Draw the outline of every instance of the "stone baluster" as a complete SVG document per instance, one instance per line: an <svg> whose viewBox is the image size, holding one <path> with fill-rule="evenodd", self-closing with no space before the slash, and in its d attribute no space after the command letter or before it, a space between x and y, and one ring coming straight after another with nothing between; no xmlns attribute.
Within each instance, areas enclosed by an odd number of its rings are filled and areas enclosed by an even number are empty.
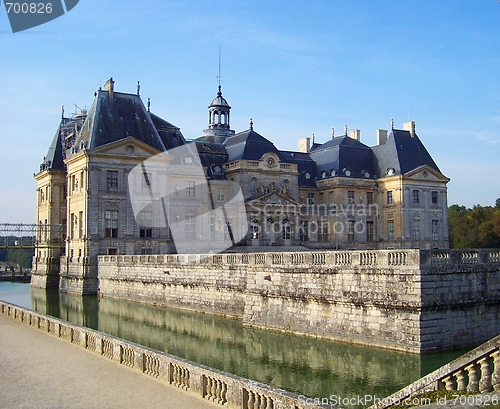
<svg viewBox="0 0 500 409"><path fill-rule="evenodd" d="M479 389L481 393L488 392L492 391L491 378L491 374L490 357L486 356L477 361L480 366L481 370L481 378L479 384Z"/></svg>
<svg viewBox="0 0 500 409"><path fill-rule="evenodd" d="M252 391L248 391L249 396L248 399L248 409L254 409L255 397L253 392Z"/></svg>
<svg viewBox="0 0 500 409"><path fill-rule="evenodd" d="M466 390L467 382L465 371L462 369L458 370L460 371L454 373L453 375L456 379L457 386L457 390L461 391L465 391Z"/></svg>
<svg viewBox="0 0 500 409"><path fill-rule="evenodd" d="M497 348L497 350L490 354L490 356L493 360L494 369L492 375L492 385L495 391L499 391L500 389L500 352Z"/></svg>
<svg viewBox="0 0 500 409"><path fill-rule="evenodd" d="M444 384L445 386L445 390L452 391L450 390L454 390L454 380L452 376L451 375L446 377L441 380Z"/></svg>
<svg viewBox="0 0 500 409"><path fill-rule="evenodd" d="M227 402L226 396L227 394L227 384L224 382L222 382L221 388L221 392L220 399L221 397L220 404L222 404L222 405Z"/></svg>
<svg viewBox="0 0 500 409"><path fill-rule="evenodd" d="M476 363L472 363L464 368L467 372L468 374L469 382L467 387L467 391L470 392L478 392L479 390L478 377L477 369L477 365Z"/></svg>
<svg viewBox="0 0 500 409"><path fill-rule="evenodd" d="M216 399L215 401L220 404L222 400L221 395L222 386L222 382L219 380L217 380L216 384L215 395Z"/></svg>
<svg viewBox="0 0 500 409"><path fill-rule="evenodd" d="M211 389L212 379L209 377L205 377L205 382L206 382L205 386L206 390L206 396L208 400L211 396Z"/></svg>

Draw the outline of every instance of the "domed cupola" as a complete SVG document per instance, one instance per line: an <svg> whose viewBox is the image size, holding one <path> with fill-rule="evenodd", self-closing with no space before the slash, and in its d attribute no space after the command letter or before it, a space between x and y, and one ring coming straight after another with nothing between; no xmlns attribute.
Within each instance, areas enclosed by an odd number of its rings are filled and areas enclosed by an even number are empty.
<svg viewBox="0 0 500 409"><path fill-rule="evenodd" d="M226 100L222 95L221 87L219 84L217 96L213 100L209 106L209 124L208 128L204 130L202 138L209 140L216 143L222 143L227 137L235 134L235 132L230 129L230 107Z"/></svg>

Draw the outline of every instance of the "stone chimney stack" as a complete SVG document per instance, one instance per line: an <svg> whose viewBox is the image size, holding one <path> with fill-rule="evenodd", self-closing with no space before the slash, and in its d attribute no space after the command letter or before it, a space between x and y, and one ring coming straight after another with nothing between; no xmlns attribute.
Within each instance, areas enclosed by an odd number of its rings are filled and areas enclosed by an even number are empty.
<svg viewBox="0 0 500 409"><path fill-rule="evenodd" d="M310 152L311 144L311 138L307 137L305 138L303 138L299 139L298 144L298 151L304 153L308 153Z"/></svg>
<svg viewBox="0 0 500 409"><path fill-rule="evenodd" d="M357 140L359 143L360 139L360 133L361 131L357 129L351 131L350 132L349 136L353 139Z"/></svg>
<svg viewBox="0 0 500 409"><path fill-rule="evenodd" d="M416 127L415 125L415 121L411 121L403 123L403 129L409 131L411 135L411 137L415 137L416 132L415 131Z"/></svg>
<svg viewBox="0 0 500 409"><path fill-rule="evenodd" d="M107 91L108 91L110 101L113 102L114 100L114 83L115 83L112 77L109 80L108 79L104 85L104 90Z"/></svg>
<svg viewBox="0 0 500 409"><path fill-rule="evenodd" d="M388 132L387 130L379 129L376 131L377 137L377 145L383 145L386 143L387 139Z"/></svg>

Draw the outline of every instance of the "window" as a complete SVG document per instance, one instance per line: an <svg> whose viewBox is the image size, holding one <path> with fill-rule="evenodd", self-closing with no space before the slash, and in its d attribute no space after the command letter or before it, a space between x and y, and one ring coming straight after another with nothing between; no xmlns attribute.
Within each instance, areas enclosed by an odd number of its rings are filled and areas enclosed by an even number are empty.
<svg viewBox="0 0 500 409"><path fill-rule="evenodd" d="M394 239L394 230L395 226L394 225L394 221L388 221L388 239L389 241L393 241Z"/></svg>
<svg viewBox="0 0 500 409"><path fill-rule="evenodd" d="M186 196L190 197L194 197L195 195L195 182L193 181L186 181Z"/></svg>
<svg viewBox="0 0 500 409"><path fill-rule="evenodd" d="M352 242L353 241L355 240L355 221L353 220L349 220L348 223L348 231L347 240Z"/></svg>
<svg viewBox="0 0 500 409"><path fill-rule="evenodd" d="M323 242L329 241L328 240L328 221L323 219L318 221L318 241Z"/></svg>
<svg viewBox="0 0 500 409"><path fill-rule="evenodd" d="M366 241L370 242L373 241L374 241L374 222L372 221L367 221L366 224Z"/></svg>
<svg viewBox="0 0 500 409"><path fill-rule="evenodd" d="M233 220L232 218L228 218L226 222L224 224L224 241L231 240L230 228L231 224L232 226Z"/></svg>
<svg viewBox="0 0 500 409"><path fill-rule="evenodd" d="M372 205L373 203L373 192L367 192L366 195L366 199L367 205Z"/></svg>
<svg viewBox="0 0 500 409"><path fill-rule="evenodd" d="M153 254L153 249L150 247L146 247L148 248L141 248L141 254L144 255L149 255Z"/></svg>
<svg viewBox="0 0 500 409"><path fill-rule="evenodd" d="M76 189L77 184L76 181L76 176L73 174L71 177L71 190L73 193Z"/></svg>
<svg viewBox="0 0 500 409"><path fill-rule="evenodd" d="M392 204L393 202L393 196L392 191L387 191L387 204Z"/></svg>
<svg viewBox="0 0 500 409"><path fill-rule="evenodd" d="M284 219L282 223L282 236L283 240L290 240L291 238L291 227L290 222L286 219Z"/></svg>
<svg viewBox="0 0 500 409"><path fill-rule="evenodd" d="M257 179L254 177L253 176L250 180L249 187L249 193L252 194L252 195L257 193Z"/></svg>
<svg viewBox="0 0 500 409"><path fill-rule="evenodd" d="M117 255L118 253L118 252L117 248L108 248L107 250L107 254L110 255Z"/></svg>
<svg viewBox="0 0 500 409"><path fill-rule="evenodd" d="M308 193L308 205L314 205L314 193Z"/></svg>
<svg viewBox="0 0 500 409"><path fill-rule="evenodd" d="M78 222L79 226L79 238L83 238L84 234L83 214L83 211L80 211L79 214L79 218Z"/></svg>
<svg viewBox="0 0 500 409"><path fill-rule="evenodd" d="M146 190L151 189L152 175L151 173L143 172L141 176L141 189Z"/></svg>
<svg viewBox="0 0 500 409"><path fill-rule="evenodd" d="M105 213L105 237L110 238L114 238L118 237L118 211L116 210L106 210Z"/></svg>
<svg viewBox="0 0 500 409"><path fill-rule="evenodd" d="M322 192L321 191L318 195L318 204L323 204L324 202L324 193Z"/></svg>
<svg viewBox="0 0 500 409"><path fill-rule="evenodd" d="M84 187L84 171L81 171L80 176L80 189L83 189Z"/></svg>
<svg viewBox="0 0 500 409"><path fill-rule="evenodd" d="M432 191L431 194L431 204L436 205L438 204L438 192L436 191Z"/></svg>
<svg viewBox="0 0 500 409"><path fill-rule="evenodd" d="M418 241L419 239L419 220L415 220L413 221L412 232L412 237L414 241Z"/></svg>
<svg viewBox="0 0 500 409"><path fill-rule="evenodd" d="M195 225L195 220L194 216L186 216L185 221L185 229L186 235L185 233L185 238L189 240L192 240L196 238Z"/></svg>
<svg viewBox="0 0 500 409"><path fill-rule="evenodd" d="M308 241L308 221L300 221L299 228L299 239L301 242L305 242Z"/></svg>
<svg viewBox="0 0 500 409"><path fill-rule="evenodd" d="M225 189L223 188L218 188L217 191L217 201L220 202L224 202L225 198Z"/></svg>
<svg viewBox="0 0 500 409"><path fill-rule="evenodd" d="M140 234L140 238L147 239L153 238L152 237L152 222L153 216L151 211L141 211L139 214L139 218L138 222L140 226L139 232Z"/></svg>
<svg viewBox="0 0 500 409"><path fill-rule="evenodd" d="M420 203L420 197L419 190L413 190L412 193L412 201L415 205L416 204Z"/></svg>
<svg viewBox="0 0 500 409"><path fill-rule="evenodd" d="M439 221L437 220L432 220L431 230L431 234L432 240L436 241L439 240Z"/></svg>
<svg viewBox="0 0 500 409"><path fill-rule="evenodd" d="M70 239L74 239L75 237L76 224L75 215L74 213L71 213L70 218Z"/></svg>
<svg viewBox="0 0 500 409"><path fill-rule="evenodd" d="M253 219L251 222L250 230L251 232L251 238L255 240L259 239L259 224L257 219Z"/></svg>
<svg viewBox="0 0 500 409"><path fill-rule="evenodd" d="M110 189L114 189L118 188L118 171L108 170L107 173L107 188Z"/></svg>
<svg viewBox="0 0 500 409"><path fill-rule="evenodd" d="M329 203L330 205L334 205L334 193L335 192L331 191L329 193Z"/></svg>
<svg viewBox="0 0 500 409"><path fill-rule="evenodd" d="M211 240L215 240L215 217L211 216L209 219L209 226L210 236Z"/></svg>
<svg viewBox="0 0 500 409"><path fill-rule="evenodd" d="M348 191L348 195L347 198L348 198L347 202L351 204L352 203L354 203L354 191Z"/></svg>

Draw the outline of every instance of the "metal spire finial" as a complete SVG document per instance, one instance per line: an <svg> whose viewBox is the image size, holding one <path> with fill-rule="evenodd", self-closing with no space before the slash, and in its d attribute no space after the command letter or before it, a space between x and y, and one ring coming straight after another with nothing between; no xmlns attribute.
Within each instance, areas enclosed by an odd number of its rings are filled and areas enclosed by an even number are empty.
<svg viewBox="0 0 500 409"><path fill-rule="evenodd" d="M140 81L138 81L137 84L137 94L139 97L140 93Z"/></svg>
<svg viewBox="0 0 500 409"><path fill-rule="evenodd" d="M348 134L348 126L346 123L344 126L345 135L347 136Z"/></svg>
<svg viewBox="0 0 500 409"><path fill-rule="evenodd" d="M391 118L391 129L394 129L394 120L395 119Z"/></svg>
<svg viewBox="0 0 500 409"><path fill-rule="evenodd" d="M254 119L250 118L250 130L253 130L253 124L254 126L253 121L253 120Z"/></svg>
<svg viewBox="0 0 500 409"><path fill-rule="evenodd" d="M150 112L150 108L151 104L150 98L148 98L147 107L148 112Z"/></svg>
<svg viewBox="0 0 500 409"><path fill-rule="evenodd" d="M64 111L65 113L64 105L62 105L61 108L60 113L61 111L61 119L65 118L64 117Z"/></svg>

